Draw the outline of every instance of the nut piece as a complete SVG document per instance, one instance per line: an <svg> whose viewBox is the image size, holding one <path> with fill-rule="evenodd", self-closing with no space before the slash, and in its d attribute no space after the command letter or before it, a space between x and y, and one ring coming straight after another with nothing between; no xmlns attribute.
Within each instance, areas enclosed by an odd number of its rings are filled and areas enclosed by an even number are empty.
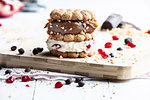
<svg viewBox="0 0 150 100"><path fill-rule="evenodd" d="M74 41L74 35L70 34L66 34L65 36L64 34L64 41L66 42L70 42Z"/></svg>
<svg viewBox="0 0 150 100"><path fill-rule="evenodd" d="M82 10L81 13L83 16L83 20L87 20L91 19L91 16L89 12L85 10Z"/></svg>
<svg viewBox="0 0 150 100"><path fill-rule="evenodd" d="M80 34L76 35L75 34L74 40L75 38L75 42L80 42L85 40L85 36Z"/></svg>

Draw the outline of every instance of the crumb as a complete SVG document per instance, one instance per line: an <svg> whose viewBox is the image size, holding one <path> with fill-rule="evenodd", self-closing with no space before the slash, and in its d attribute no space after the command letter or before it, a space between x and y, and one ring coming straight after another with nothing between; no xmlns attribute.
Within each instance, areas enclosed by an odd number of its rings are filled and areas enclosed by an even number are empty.
<svg viewBox="0 0 150 100"><path fill-rule="evenodd" d="M11 96L7 96L10 98L11 98Z"/></svg>
<svg viewBox="0 0 150 100"><path fill-rule="evenodd" d="M60 56L59 59L63 59L63 56Z"/></svg>

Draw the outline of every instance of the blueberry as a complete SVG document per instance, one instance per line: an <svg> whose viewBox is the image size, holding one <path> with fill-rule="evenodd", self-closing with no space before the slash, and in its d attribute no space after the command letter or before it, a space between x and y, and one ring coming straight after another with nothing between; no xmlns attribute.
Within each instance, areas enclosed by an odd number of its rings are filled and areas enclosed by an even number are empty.
<svg viewBox="0 0 150 100"><path fill-rule="evenodd" d="M29 67L25 69L25 72L30 72L31 70Z"/></svg>
<svg viewBox="0 0 150 100"><path fill-rule="evenodd" d="M19 54L23 54L25 52L23 48L19 48L21 49L18 49Z"/></svg>
<svg viewBox="0 0 150 100"><path fill-rule="evenodd" d="M11 74L12 71L11 70L7 70L6 69L5 74Z"/></svg>
<svg viewBox="0 0 150 100"><path fill-rule="evenodd" d="M75 78L75 83L77 83L83 80L83 78Z"/></svg>
<svg viewBox="0 0 150 100"><path fill-rule="evenodd" d="M38 54L38 52L39 52L37 48L34 48L32 52L33 52L34 55Z"/></svg>
<svg viewBox="0 0 150 100"><path fill-rule="evenodd" d="M132 42L132 38L128 37L130 38L126 38L124 41L126 45L128 42Z"/></svg>
<svg viewBox="0 0 150 100"><path fill-rule="evenodd" d="M112 57L114 57L114 54L112 53L108 54Z"/></svg>
<svg viewBox="0 0 150 100"><path fill-rule="evenodd" d="M0 70L2 70L2 66L0 66Z"/></svg>
<svg viewBox="0 0 150 100"><path fill-rule="evenodd" d="M37 47L39 53L41 53L43 50L43 48L39 47Z"/></svg>
<svg viewBox="0 0 150 100"><path fill-rule="evenodd" d="M78 81L78 87L82 87L86 84L85 83L84 84L81 80L79 83Z"/></svg>
<svg viewBox="0 0 150 100"><path fill-rule="evenodd" d="M11 51L15 51L17 48L17 46L12 46L11 49Z"/></svg>
<svg viewBox="0 0 150 100"><path fill-rule="evenodd" d="M124 50L120 47L116 49L119 51L121 51Z"/></svg>
<svg viewBox="0 0 150 100"><path fill-rule="evenodd" d="M66 85L67 85L71 84L72 80L70 79L66 79L68 80L65 80Z"/></svg>

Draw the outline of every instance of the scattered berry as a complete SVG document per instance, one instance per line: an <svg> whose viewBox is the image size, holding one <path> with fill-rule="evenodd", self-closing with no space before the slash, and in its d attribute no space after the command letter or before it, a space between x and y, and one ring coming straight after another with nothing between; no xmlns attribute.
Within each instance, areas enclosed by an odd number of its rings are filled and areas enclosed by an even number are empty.
<svg viewBox="0 0 150 100"><path fill-rule="evenodd" d="M32 52L33 52L34 55L38 54L38 52L39 52L37 48L34 48Z"/></svg>
<svg viewBox="0 0 150 100"><path fill-rule="evenodd" d="M23 48L19 48L21 49L18 49L19 54L24 54L24 52L25 52Z"/></svg>
<svg viewBox="0 0 150 100"><path fill-rule="evenodd" d="M132 42L132 38L128 37L130 38L126 38L124 41L126 45L128 42Z"/></svg>
<svg viewBox="0 0 150 100"><path fill-rule="evenodd" d="M22 82L27 82L31 80L32 79L28 76L22 76L21 80L22 78Z"/></svg>
<svg viewBox="0 0 150 100"><path fill-rule="evenodd" d="M25 69L25 72L30 72L31 70L29 67Z"/></svg>
<svg viewBox="0 0 150 100"><path fill-rule="evenodd" d="M108 42L105 44L105 48L111 48L112 47L112 43L110 42Z"/></svg>
<svg viewBox="0 0 150 100"><path fill-rule="evenodd" d="M124 50L120 47L116 49L119 51L121 51Z"/></svg>
<svg viewBox="0 0 150 100"><path fill-rule="evenodd" d="M146 33L150 34L150 30L149 29Z"/></svg>
<svg viewBox="0 0 150 100"><path fill-rule="evenodd" d="M89 45L86 46L88 50L89 49L91 48L91 47L90 43Z"/></svg>
<svg viewBox="0 0 150 100"><path fill-rule="evenodd" d="M4 1L1 1L1 2L4 6L8 4Z"/></svg>
<svg viewBox="0 0 150 100"><path fill-rule="evenodd" d="M32 81L36 80L36 81L38 80L33 77L32 76L30 81Z"/></svg>
<svg viewBox="0 0 150 100"><path fill-rule="evenodd" d="M116 36L112 36L112 39L114 40L118 40L120 39Z"/></svg>
<svg viewBox="0 0 150 100"><path fill-rule="evenodd" d="M16 79L12 76L5 80L6 83L13 83L15 80Z"/></svg>
<svg viewBox="0 0 150 100"><path fill-rule="evenodd" d="M2 70L2 66L0 66L0 70Z"/></svg>
<svg viewBox="0 0 150 100"><path fill-rule="evenodd" d="M77 78L79 77L75 78L75 83L77 83L83 80L83 78Z"/></svg>
<svg viewBox="0 0 150 100"><path fill-rule="evenodd" d="M12 71L10 70L6 70L5 72L5 76L7 74L11 74Z"/></svg>
<svg viewBox="0 0 150 100"><path fill-rule="evenodd" d="M108 56L102 49L98 49L98 52L102 57L103 58L105 59L109 57Z"/></svg>
<svg viewBox="0 0 150 100"><path fill-rule="evenodd" d="M112 53L108 54L112 57L114 57L114 54Z"/></svg>
<svg viewBox="0 0 150 100"><path fill-rule="evenodd" d="M57 82L55 85L55 88L60 88L64 85L60 82Z"/></svg>
<svg viewBox="0 0 150 100"><path fill-rule="evenodd" d="M126 44L132 48L135 48L137 46L131 42L129 42Z"/></svg>
<svg viewBox="0 0 150 100"><path fill-rule="evenodd" d="M11 49L11 51L15 51L17 48L17 46L12 46Z"/></svg>
<svg viewBox="0 0 150 100"><path fill-rule="evenodd" d="M66 85L67 85L71 84L72 80L70 79L66 79L68 80L65 80Z"/></svg>
<svg viewBox="0 0 150 100"><path fill-rule="evenodd" d="M27 83L26 86L26 87L30 87Z"/></svg>
<svg viewBox="0 0 150 100"><path fill-rule="evenodd" d="M39 53L41 53L43 50L43 48L39 47L37 47Z"/></svg>
<svg viewBox="0 0 150 100"><path fill-rule="evenodd" d="M85 83L84 84L81 80L79 83L78 81L78 87L82 87L86 84Z"/></svg>
<svg viewBox="0 0 150 100"><path fill-rule="evenodd" d="M2 26L1 22L0 24L0 28Z"/></svg>

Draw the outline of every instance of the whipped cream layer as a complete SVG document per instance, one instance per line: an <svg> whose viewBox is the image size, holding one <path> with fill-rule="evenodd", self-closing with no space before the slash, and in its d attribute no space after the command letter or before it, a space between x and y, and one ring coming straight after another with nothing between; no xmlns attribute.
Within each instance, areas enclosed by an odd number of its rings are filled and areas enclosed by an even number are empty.
<svg viewBox="0 0 150 100"><path fill-rule="evenodd" d="M70 42L58 41L48 38L47 43L48 49L51 50L56 50L62 52L79 52L86 51L84 52L89 53L93 48L94 50L94 44L95 44L93 40L80 42Z"/></svg>

